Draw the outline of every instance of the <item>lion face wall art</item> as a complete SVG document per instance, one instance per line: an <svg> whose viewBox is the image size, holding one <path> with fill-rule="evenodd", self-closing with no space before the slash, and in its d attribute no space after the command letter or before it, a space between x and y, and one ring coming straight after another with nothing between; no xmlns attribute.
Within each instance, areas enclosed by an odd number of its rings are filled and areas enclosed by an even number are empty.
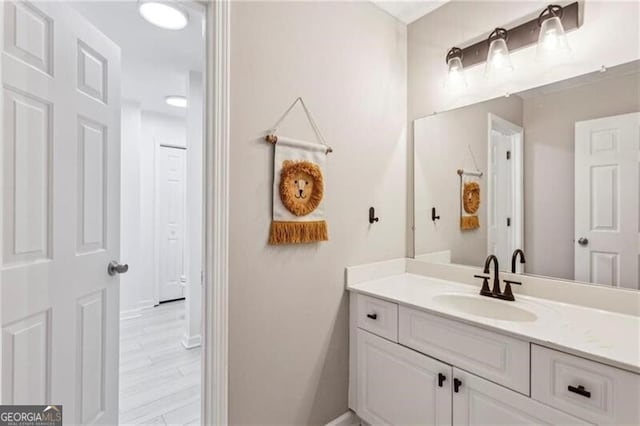
<svg viewBox="0 0 640 426"><path fill-rule="evenodd" d="M293 214L297 216L303 216L307 215L315 210L322 200L324 191L323 178L320 168L314 163L307 161L295 161L285 160L282 165L280 185L280 195L283 205Z"/></svg>
<svg viewBox="0 0 640 426"><path fill-rule="evenodd" d="M323 173L327 155L325 146L290 139L280 138L276 146L274 160L273 203L273 218L269 234L269 244L292 244L313 243L323 241L328 241L328 232L324 209L325 185Z"/></svg>

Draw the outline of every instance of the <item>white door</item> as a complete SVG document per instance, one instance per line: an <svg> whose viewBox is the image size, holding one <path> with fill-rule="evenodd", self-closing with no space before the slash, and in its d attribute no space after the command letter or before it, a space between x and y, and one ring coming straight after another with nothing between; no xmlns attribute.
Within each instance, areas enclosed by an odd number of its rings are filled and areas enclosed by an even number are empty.
<svg viewBox="0 0 640 426"><path fill-rule="evenodd" d="M5 2L0 5L2 59L2 158L2 189L1 203L2 240L0 301L2 328L2 404L62 404L65 424L116 424L118 419L118 359L119 277L107 275L107 264L119 257L119 217L120 49L66 5L55 2Z"/></svg>
<svg viewBox="0 0 640 426"><path fill-rule="evenodd" d="M503 426L558 425L586 425L590 424L555 409L542 404L528 397L453 367L453 380L457 381L453 386L453 426Z"/></svg>
<svg viewBox="0 0 640 426"><path fill-rule="evenodd" d="M185 270L185 220L186 198L186 150L182 148L160 146L159 183L157 191L159 199L159 234L160 238L159 257L160 278L159 287L159 302L178 299L184 298L184 287L186 283Z"/></svg>
<svg viewBox="0 0 640 426"><path fill-rule="evenodd" d="M513 251L519 248L523 249L523 229L522 198L523 184L522 161L522 128L507 121L493 114L489 114L488 169L488 185L487 189L488 211L488 254L493 254L497 256L501 265L505 268L509 265Z"/></svg>
<svg viewBox="0 0 640 426"><path fill-rule="evenodd" d="M363 330L357 329L357 413L366 422L373 425L451 425L451 367L448 365L376 336Z"/></svg>
<svg viewBox="0 0 640 426"><path fill-rule="evenodd" d="M640 242L639 225L640 209L639 204L640 112L575 123L575 280L621 287L639 288L639 270Z"/></svg>

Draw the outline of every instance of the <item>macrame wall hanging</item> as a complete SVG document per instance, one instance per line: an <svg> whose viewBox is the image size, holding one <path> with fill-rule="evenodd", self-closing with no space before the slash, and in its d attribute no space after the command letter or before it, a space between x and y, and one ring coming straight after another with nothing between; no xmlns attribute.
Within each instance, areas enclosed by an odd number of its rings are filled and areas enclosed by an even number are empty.
<svg viewBox="0 0 640 426"><path fill-rule="evenodd" d="M479 169L469 145L468 150L476 170L474 171L469 171L462 169L458 169L457 173L460 177L460 228L463 230L472 230L480 227L479 214L478 216L481 201L480 180L484 174Z"/></svg>
<svg viewBox="0 0 640 426"><path fill-rule="evenodd" d="M269 244L294 244L328 241L328 232L325 216L323 201L325 190L324 171L327 154L333 151L326 143L302 98L298 97L269 131L266 137L266 141L275 145L274 161L273 214L269 239ZM314 142L303 141L277 135L278 127L298 103L301 105L318 141Z"/></svg>

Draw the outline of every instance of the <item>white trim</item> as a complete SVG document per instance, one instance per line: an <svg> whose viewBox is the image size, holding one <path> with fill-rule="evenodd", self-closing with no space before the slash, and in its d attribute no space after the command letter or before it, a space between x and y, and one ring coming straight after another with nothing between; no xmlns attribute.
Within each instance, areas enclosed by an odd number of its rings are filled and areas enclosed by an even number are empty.
<svg viewBox="0 0 640 426"><path fill-rule="evenodd" d="M228 262L229 250L229 169L230 133L229 124L230 107L229 98L230 0L206 2L206 39L205 102L206 120L204 152L205 162L204 200L205 210L204 274L203 315L203 368L202 425L228 425L228 286L229 266Z"/></svg>
<svg viewBox="0 0 640 426"><path fill-rule="evenodd" d="M359 417L352 411L348 411L337 418L326 424L325 426L360 426L362 423Z"/></svg>
<svg viewBox="0 0 640 426"><path fill-rule="evenodd" d="M189 336L185 334L182 339L181 342L184 348L188 349L192 349L200 346L201 344L201 335Z"/></svg>

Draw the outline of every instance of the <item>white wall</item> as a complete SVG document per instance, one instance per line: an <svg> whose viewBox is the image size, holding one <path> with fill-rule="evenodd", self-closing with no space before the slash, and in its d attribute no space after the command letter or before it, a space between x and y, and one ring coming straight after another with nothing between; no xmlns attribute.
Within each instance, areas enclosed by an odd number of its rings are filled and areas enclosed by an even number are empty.
<svg viewBox="0 0 640 426"><path fill-rule="evenodd" d="M405 256L406 225L406 27L369 2L231 2L231 119L229 343L229 423L239 425L322 425L347 411L348 365L348 296L344 290L344 266ZM273 149L262 137L298 95L304 98L329 144L335 149L327 159L325 204L330 242L276 247L267 245L272 211ZM284 125L280 134L311 139L313 135L298 109ZM372 226L368 222L368 208L374 205L380 221Z"/></svg>
<svg viewBox="0 0 640 426"><path fill-rule="evenodd" d="M548 3L537 1L473 1L452 1L408 26L408 122L433 113L494 98L503 95L507 92L512 93L597 70L603 65L611 66L632 61L640 57L640 3L635 1L628 2L587 0L581 4L583 8L583 26L567 35L573 51L564 64L550 65L537 60L535 46L520 50L511 54L515 72L511 81L490 83L483 76L484 71L483 64L467 69L466 74L469 88L455 94L443 88L446 75L445 55L452 46L466 47L469 43L485 38L497 26L511 27L510 23L537 16ZM409 230L407 252L413 254L413 233ZM407 209L409 223L413 223L413 205ZM409 134L409 150L413 150L413 137ZM411 158L409 164L409 176L413 175ZM410 193L413 194L412 181L409 177Z"/></svg>
<svg viewBox="0 0 640 426"><path fill-rule="evenodd" d="M141 110L138 104L124 101L122 111L122 165L121 174L122 204L122 228L121 239L122 261L130 265L130 271L122 276L121 289L121 317L127 317L135 314L137 310L151 307L159 302L155 284L157 277L156 257L157 253L155 220L156 216L156 164L157 146L161 143L169 143L179 146L186 146L186 124L184 119Z"/></svg>
<svg viewBox="0 0 640 426"><path fill-rule="evenodd" d="M186 275L187 279L186 294L186 328L183 340L184 346L190 348L199 345L201 341L201 307L202 301L201 292L202 250L203 237L202 233L203 165L203 94L202 73L191 71L188 77L188 110L186 126L187 134L187 215L186 248L187 252Z"/></svg>

